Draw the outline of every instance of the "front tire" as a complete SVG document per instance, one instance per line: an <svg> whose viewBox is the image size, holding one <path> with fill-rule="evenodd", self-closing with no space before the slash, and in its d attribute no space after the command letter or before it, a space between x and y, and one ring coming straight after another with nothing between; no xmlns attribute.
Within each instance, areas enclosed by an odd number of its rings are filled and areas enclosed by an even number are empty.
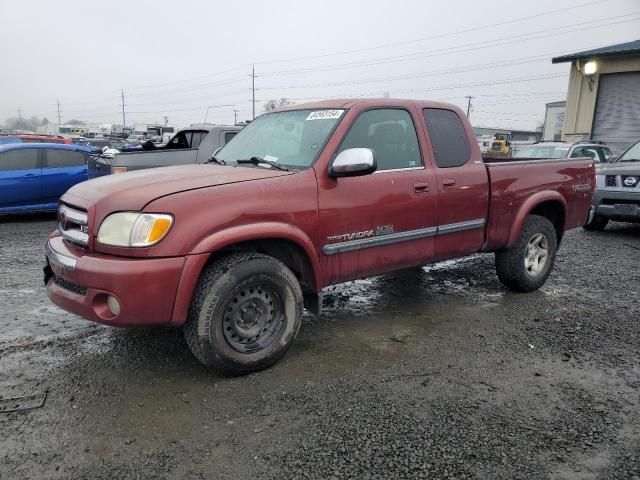
<svg viewBox="0 0 640 480"><path fill-rule="evenodd" d="M520 292L530 292L538 289L545 283L549 276L554 265L557 249L557 235L553 224L545 217L531 214L527 219L516 244L513 248L506 249L496 252L495 257L496 270L499 280L510 290Z"/></svg>
<svg viewBox="0 0 640 480"><path fill-rule="evenodd" d="M241 375L267 368L277 362L286 352L294 341L300 327L303 308L303 295L298 280L288 267L275 258L257 253L237 253L221 258L204 269L195 289L184 331L187 343L198 360L206 366L224 375Z"/></svg>
<svg viewBox="0 0 640 480"><path fill-rule="evenodd" d="M609 219L605 217L594 215L591 221L583 226L584 229L590 231L604 231L609 221Z"/></svg>

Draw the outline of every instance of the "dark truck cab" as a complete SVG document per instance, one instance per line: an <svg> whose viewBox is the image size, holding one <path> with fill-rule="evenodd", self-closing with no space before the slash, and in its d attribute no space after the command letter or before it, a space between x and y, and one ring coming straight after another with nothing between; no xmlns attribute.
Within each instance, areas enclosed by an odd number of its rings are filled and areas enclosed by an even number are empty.
<svg viewBox="0 0 640 480"><path fill-rule="evenodd" d="M90 320L114 326L149 325L182 326L190 349L203 364L228 374L241 374L267 367L283 356L297 335L304 307L319 315L323 288L337 283L478 252L495 252L497 276L510 290L526 292L542 287L552 271L555 255L565 231L585 224L595 183L595 169L592 159L482 160L473 129L461 110L449 104L408 100L374 99L370 100L336 100L293 106L259 116L205 164L139 171L92 180L69 190L60 201L60 226L47 240L45 276L48 296L55 304Z"/></svg>

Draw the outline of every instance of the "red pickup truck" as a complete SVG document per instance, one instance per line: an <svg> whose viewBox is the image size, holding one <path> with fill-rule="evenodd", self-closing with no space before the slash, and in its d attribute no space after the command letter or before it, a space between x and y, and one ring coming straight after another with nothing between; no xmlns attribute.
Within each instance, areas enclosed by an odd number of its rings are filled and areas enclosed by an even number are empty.
<svg viewBox="0 0 640 480"><path fill-rule="evenodd" d="M58 227L46 244L45 281L49 298L60 307L94 321L115 326L148 325L183 326L188 344L201 363L227 374L241 374L268 367L282 357L297 335L304 307L319 315L322 290L328 285L478 252L495 252L497 276L511 290L528 292L542 286L550 274L563 233L587 222L596 173L591 159L482 160L472 127L459 109L447 104L424 101L377 99L373 100L333 100L289 107L256 118L205 164L145 170L91 180L73 187L61 198Z"/></svg>

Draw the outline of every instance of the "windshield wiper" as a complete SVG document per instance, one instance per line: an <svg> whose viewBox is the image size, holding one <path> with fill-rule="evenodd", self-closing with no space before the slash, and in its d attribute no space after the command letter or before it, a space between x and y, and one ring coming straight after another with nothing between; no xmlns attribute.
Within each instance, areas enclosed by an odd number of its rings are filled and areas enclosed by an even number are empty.
<svg viewBox="0 0 640 480"><path fill-rule="evenodd" d="M286 171L290 170L282 165L281 165L274 161L265 159L255 156L248 159L241 159L236 161L236 163L241 164L252 164L256 165L265 164L270 166L276 169Z"/></svg>
<svg viewBox="0 0 640 480"><path fill-rule="evenodd" d="M214 156L213 155L210 159L203 163L207 164L210 163L215 163L221 165L226 165L226 163L224 160L220 159L218 159Z"/></svg>

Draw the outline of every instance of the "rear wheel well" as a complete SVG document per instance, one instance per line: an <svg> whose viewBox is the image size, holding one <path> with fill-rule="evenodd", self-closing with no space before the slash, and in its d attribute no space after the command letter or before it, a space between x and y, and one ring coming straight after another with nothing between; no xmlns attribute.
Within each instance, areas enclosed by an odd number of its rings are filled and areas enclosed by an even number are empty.
<svg viewBox="0 0 640 480"><path fill-rule="evenodd" d="M316 293L316 285L313 267L308 256L302 247L296 243L287 239L277 238L267 238L243 242L227 246L213 253L209 258L208 263L212 262L231 253L246 252L255 252L268 255L279 260L289 267L295 274L299 282L304 293Z"/></svg>
<svg viewBox="0 0 640 480"><path fill-rule="evenodd" d="M565 218L565 211L564 206L559 202L554 200L550 200L538 204L530 213L530 215L538 215L547 218L553 225L556 232L557 240L559 245L564 232Z"/></svg>

